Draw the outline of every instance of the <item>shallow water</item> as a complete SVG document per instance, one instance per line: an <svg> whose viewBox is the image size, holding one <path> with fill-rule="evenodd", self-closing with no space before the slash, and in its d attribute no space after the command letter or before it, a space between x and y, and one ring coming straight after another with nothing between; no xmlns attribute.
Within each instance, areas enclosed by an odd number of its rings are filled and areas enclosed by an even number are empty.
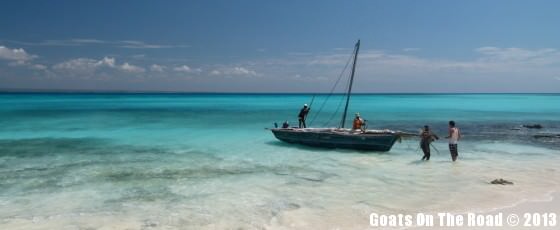
<svg viewBox="0 0 560 230"><path fill-rule="evenodd" d="M313 95L208 94L2 94L0 100L0 229L294 229L325 228L362 229L369 224L368 214L374 211L383 212L482 211L513 204L524 199L539 199L560 187L560 176L557 167L560 162L560 142L554 139L536 139L531 136L539 132L558 132L560 128L560 95L502 94L498 95L358 95L353 97L349 113L359 112L368 120L370 128L389 128L415 132L425 124L429 124L441 136L445 136L446 122L451 119L456 120L465 138L459 145L460 157L459 162L451 163L445 140L436 141L431 162L421 162L416 139L406 139L387 154L348 150L319 149L290 145L277 141L266 128L289 119L292 125L301 104L310 102ZM337 124L339 117L336 108L341 98L333 95L311 125ZM315 97L309 119L310 123L327 96ZM514 181L515 186L492 186L487 183L497 177ZM544 125L544 130L512 129L528 123L538 123Z"/></svg>

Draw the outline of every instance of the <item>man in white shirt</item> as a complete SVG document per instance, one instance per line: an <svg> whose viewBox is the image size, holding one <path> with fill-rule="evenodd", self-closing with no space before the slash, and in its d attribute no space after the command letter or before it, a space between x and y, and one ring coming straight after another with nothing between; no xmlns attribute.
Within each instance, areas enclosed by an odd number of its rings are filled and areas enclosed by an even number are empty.
<svg viewBox="0 0 560 230"><path fill-rule="evenodd" d="M458 149L457 145L460 138L461 138L461 134L458 128L456 127L455 126L455 122L453 121L449 121L449 136L445 137L448 138L449 138L449 148L452 160L452 161L456 161L458 156Z"/></svg>

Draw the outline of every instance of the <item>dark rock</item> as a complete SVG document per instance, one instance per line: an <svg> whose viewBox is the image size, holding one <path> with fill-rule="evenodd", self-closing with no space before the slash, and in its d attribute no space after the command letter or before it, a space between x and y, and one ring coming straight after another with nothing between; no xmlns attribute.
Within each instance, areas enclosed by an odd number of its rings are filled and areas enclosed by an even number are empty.
<svg viewBox="0 0 560 230"><path fill-rule="evenodd" d="M538 124L526 124L522 125L522 127L532 129L542 129L543 127L542 125Z"/></svg>
<svg viewBox="0 0 560 230"><path fill-rule="evenodd" d="M560 138L560 133L540 133L532 136L535 138Z"/></svg>
<svg viewBox="0 0 560 230"><path fill-rule="evenodd" d="M492 184L508 185L513 185L513 182L508 181L501 178L500 179L496 179L490 182Z"/></svg>

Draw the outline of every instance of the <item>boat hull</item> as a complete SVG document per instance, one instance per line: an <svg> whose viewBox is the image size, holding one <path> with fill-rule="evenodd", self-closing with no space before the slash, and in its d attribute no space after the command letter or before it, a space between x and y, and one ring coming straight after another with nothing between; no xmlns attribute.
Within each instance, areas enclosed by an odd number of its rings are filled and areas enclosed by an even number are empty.
<svg viewBox="0 0 560 230"><path fill-rule="evenodd" d="M390 151L395 142L401 137L398 133L391 131L383 131L353 132L347 129L323 129L305 128L301 129L297 128L289 128L285 129L281 128L271 129L271 130L275 137L280 140L289 143L300 144L314 147L329 148L336 148L353 149L374 151L385 152Z"/></svg>

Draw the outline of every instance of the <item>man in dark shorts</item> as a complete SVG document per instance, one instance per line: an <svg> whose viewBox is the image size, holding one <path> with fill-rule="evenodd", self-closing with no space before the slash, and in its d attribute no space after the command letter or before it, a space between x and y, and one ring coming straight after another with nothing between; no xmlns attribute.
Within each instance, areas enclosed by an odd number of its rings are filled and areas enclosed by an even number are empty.
<svg viewBox="0 0 560 230"><path fill-rule="evenodd" d="M307 115L308 114L310 109L307 104L304 104L304 106L300 111L298 115L299 127L300 128L306 128L306 124L305 122Z"/></svg>
<svg viewBox="0 0 560 230"><path fill-rule="evenodd" d="M456 127L455 126L455 122L453 121L449 121L449 134L446 138L450 139L449 140L449 148L452 160L452 161L456 161L458 156L458 142L461 137L461 134L458 128Z"/></svg>
<svg viewBox="0 0 560 230"><path fill-rule="evenodd" d="M430 158L430 145L434 140L438 140L440 138L439 137L430 131L429 126L425 125L424 128L424 129L421 134L421 137L420 146L424 154L422 160L427 160L427 162Z"/></svg>

